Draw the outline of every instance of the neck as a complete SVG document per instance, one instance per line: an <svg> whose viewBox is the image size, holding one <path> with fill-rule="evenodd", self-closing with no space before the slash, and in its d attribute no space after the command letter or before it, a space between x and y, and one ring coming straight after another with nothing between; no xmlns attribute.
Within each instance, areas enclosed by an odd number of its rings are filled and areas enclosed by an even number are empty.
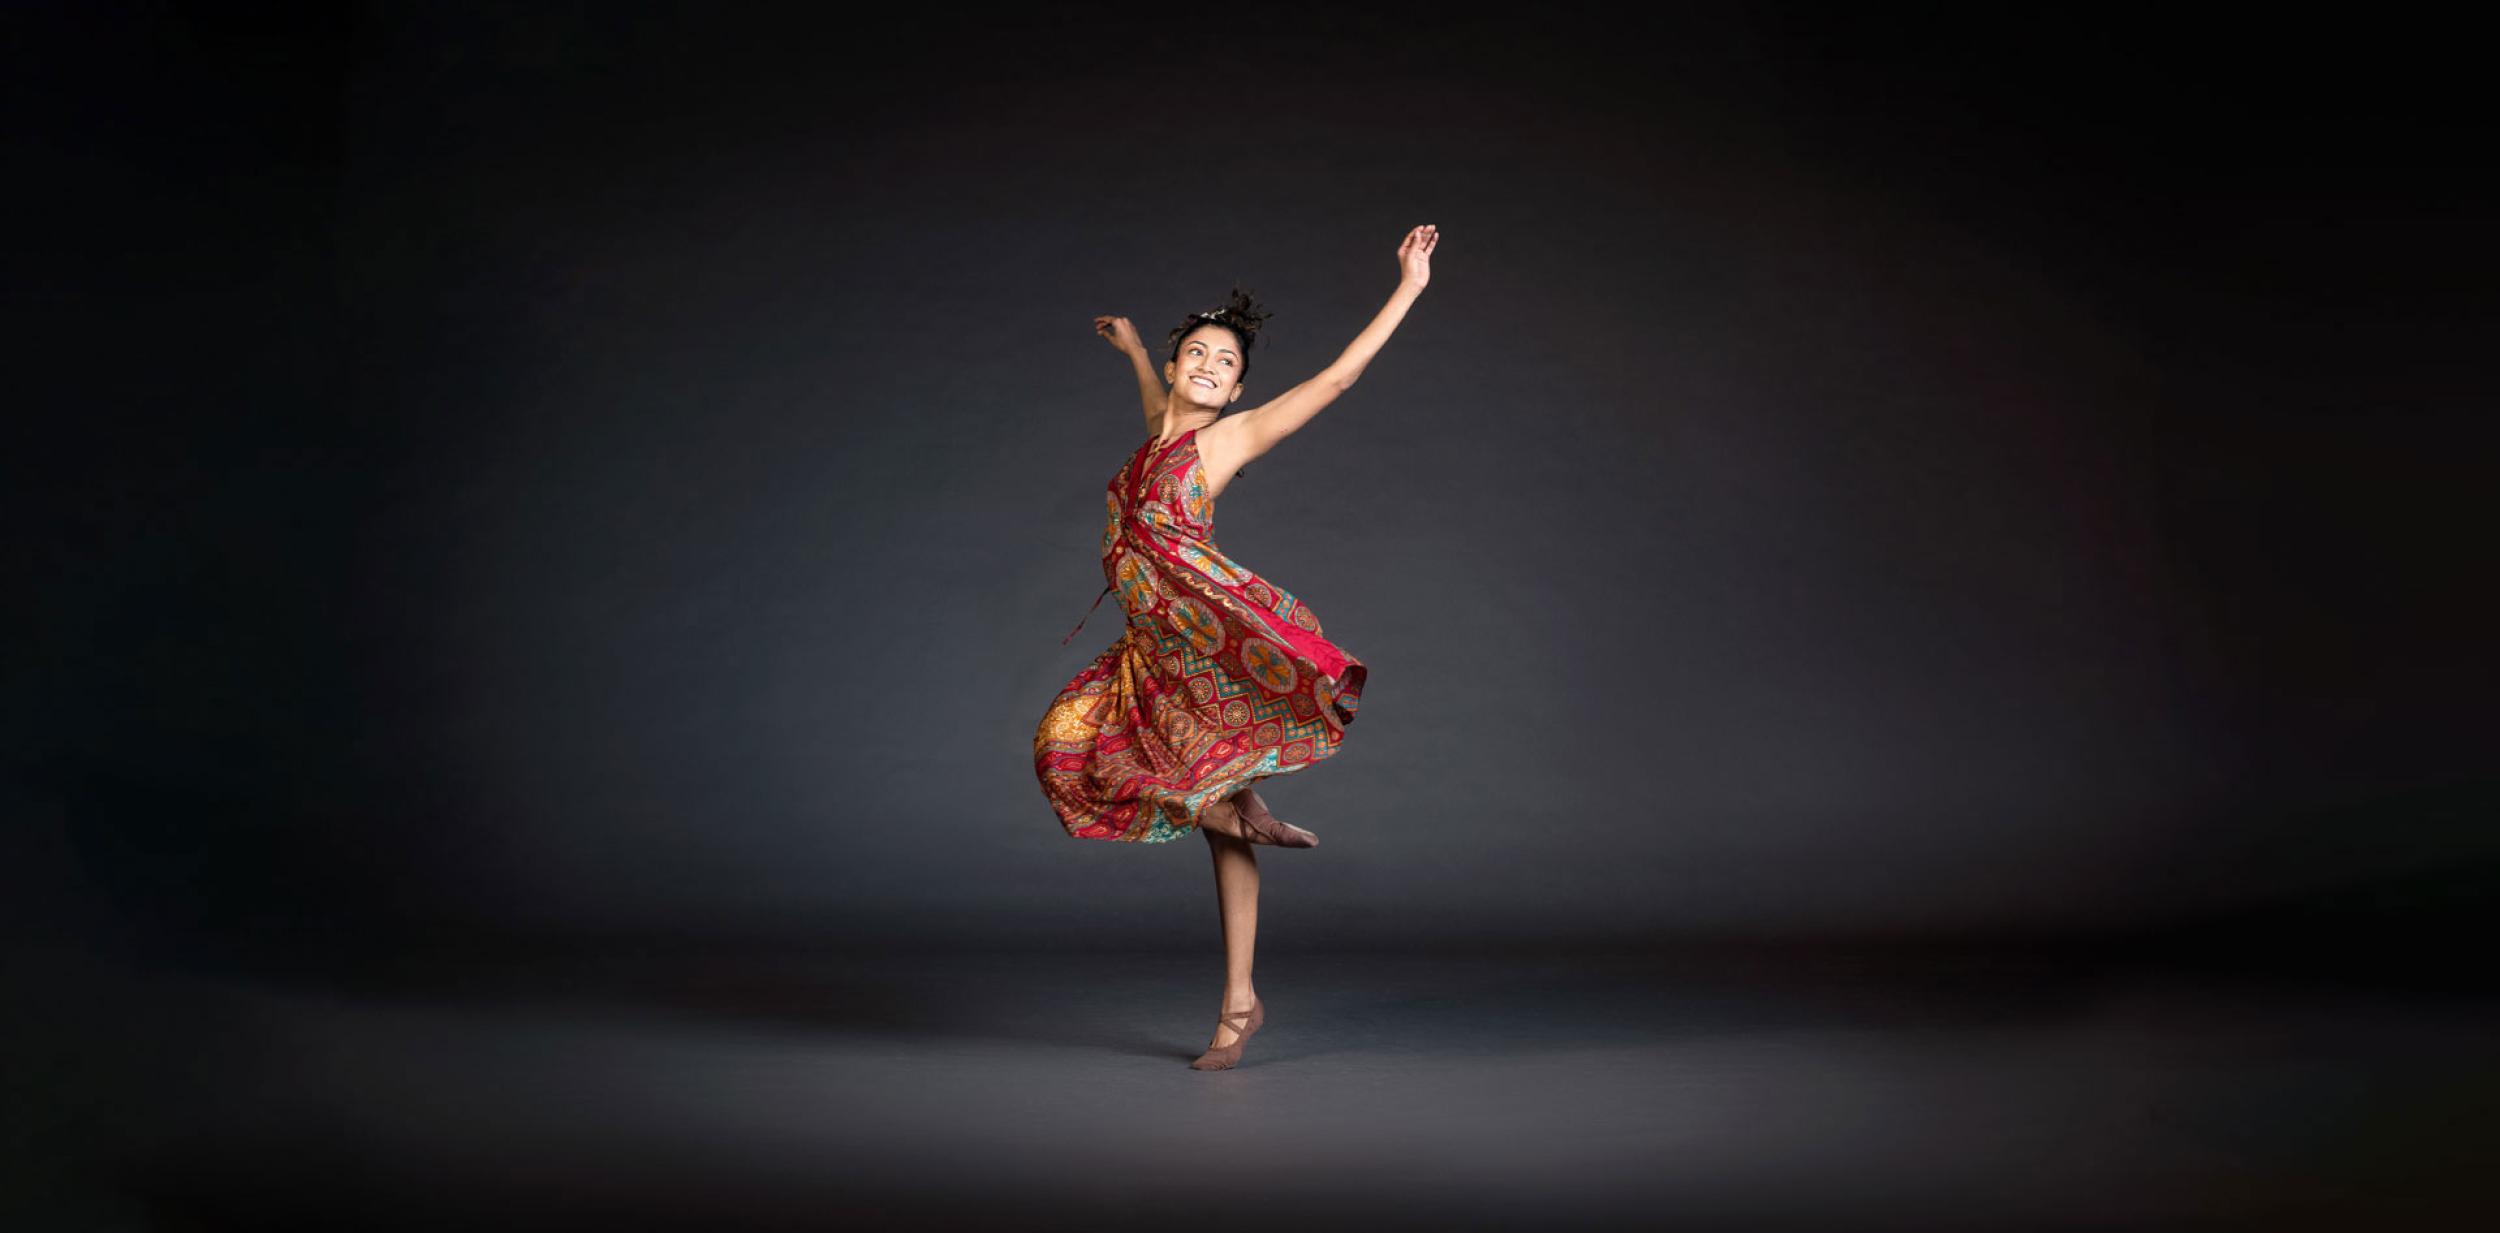
<svg viewBox="0 0 2500 1233"><path fill-rule="evenodd" d="M1221 416L1218 411L1193 404L1173 396L1167 399L1161 436L1167 439L1192 429L1201 429L1215 422Z"/></svg>

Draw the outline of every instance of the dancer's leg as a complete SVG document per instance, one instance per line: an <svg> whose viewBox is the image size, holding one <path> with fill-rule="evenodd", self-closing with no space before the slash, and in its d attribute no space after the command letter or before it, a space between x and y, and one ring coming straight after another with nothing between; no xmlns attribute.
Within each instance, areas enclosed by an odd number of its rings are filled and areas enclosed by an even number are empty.
<svg viewBox="0 0 2500 1233"><path fill-rule="evenodd" d="M1250 1010L1256 996L1251 977L1257 922L1257 908L1260 878L1253 844L1202 824L1213 858L1225 944L1226 978L1221 1010L1226 1013ZM1239 1039L1235 1021L1221 1021L1208 1048L1221 1048ZM1220 816L1219 821L1237 823L1237 819Z"/></svg>

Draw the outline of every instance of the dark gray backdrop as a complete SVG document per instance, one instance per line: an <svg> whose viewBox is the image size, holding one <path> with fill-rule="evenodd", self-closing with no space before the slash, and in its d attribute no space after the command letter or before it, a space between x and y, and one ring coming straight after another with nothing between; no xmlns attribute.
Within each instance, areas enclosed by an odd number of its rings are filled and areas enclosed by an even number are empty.
<svg viewBox="0 0 2500 1233"><path fill-rule="evenodd" d="M571 14L413 6L304 16L227 11L27 17L13 93L28 195L16 297L36 410L12 455L27 633L11 647L13 901L22 920L125 936L365 941L497 933L1202 946L1214 933L1203 845L1127 847L1066 838L1032 776L1030 733L1050 696L1118 631L1111 602L1062 647L1095 591L1102 485L1144 433L1125 363L1089 331L1094 313L1129 314L1151 340L1240 281L1274 305L1244 405L1325 365L1393 290L1400 233L1439 224L1435 281L1358 387L1226 492L1216 526L1228 552L1300 593L1373 675L1341 756L1270 791L1325 847L1268 855L1264 940L1289 945L1500 936L2112 936L2235 918L2378 936L2450 923L2494 883L2480 484L2466 432L2492 408L2492 199L2473 182L2460 53L2406 30L2226 30L2065 18L1844 17L1763 10L1584 20L1234 9L907 15L876 26L717 7Z"/></svg>

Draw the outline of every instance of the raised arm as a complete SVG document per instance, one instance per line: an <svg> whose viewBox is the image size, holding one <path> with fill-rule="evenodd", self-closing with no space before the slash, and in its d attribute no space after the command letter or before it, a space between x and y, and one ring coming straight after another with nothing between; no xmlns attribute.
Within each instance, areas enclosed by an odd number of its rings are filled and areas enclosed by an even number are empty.
<svg viewBox="0 0 2500 1233"><path fill-rule="evenodd" d="M1397 327L1430 280L1430 257L1437 242L1437 226L1425 225L1410 230L1397 252L1401 273L1399 285L1382 309L1336 360L1313 377L1289 389L1272 401L1242 414L1243 430L1250 449L1245 462L1261 455L1299 429L1352 386Z"/></svg>
<svg viewBox="0 0 2500 1233"><path fill-rule="evenodd" d="M1127 318L1107 315L1095 318L1096 332L1131 359L1138 380L1148 434L1159 433L1166 404L1167 390L1132 323Z"/></svg>

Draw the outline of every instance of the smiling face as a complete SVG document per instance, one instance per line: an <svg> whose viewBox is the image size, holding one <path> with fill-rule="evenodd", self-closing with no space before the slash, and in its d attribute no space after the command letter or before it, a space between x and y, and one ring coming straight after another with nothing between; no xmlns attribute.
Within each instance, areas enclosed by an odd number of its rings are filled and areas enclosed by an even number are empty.
<svg viewBox="0 0 2500 1233"><path fill-rule="evenodd" d="M1219 415L1240 394L1243 363L1240 340L1229 327L1204 323L1183 336L1174 359L1165 364L1165 379L1188 403L1216 411Z"/></svg>

